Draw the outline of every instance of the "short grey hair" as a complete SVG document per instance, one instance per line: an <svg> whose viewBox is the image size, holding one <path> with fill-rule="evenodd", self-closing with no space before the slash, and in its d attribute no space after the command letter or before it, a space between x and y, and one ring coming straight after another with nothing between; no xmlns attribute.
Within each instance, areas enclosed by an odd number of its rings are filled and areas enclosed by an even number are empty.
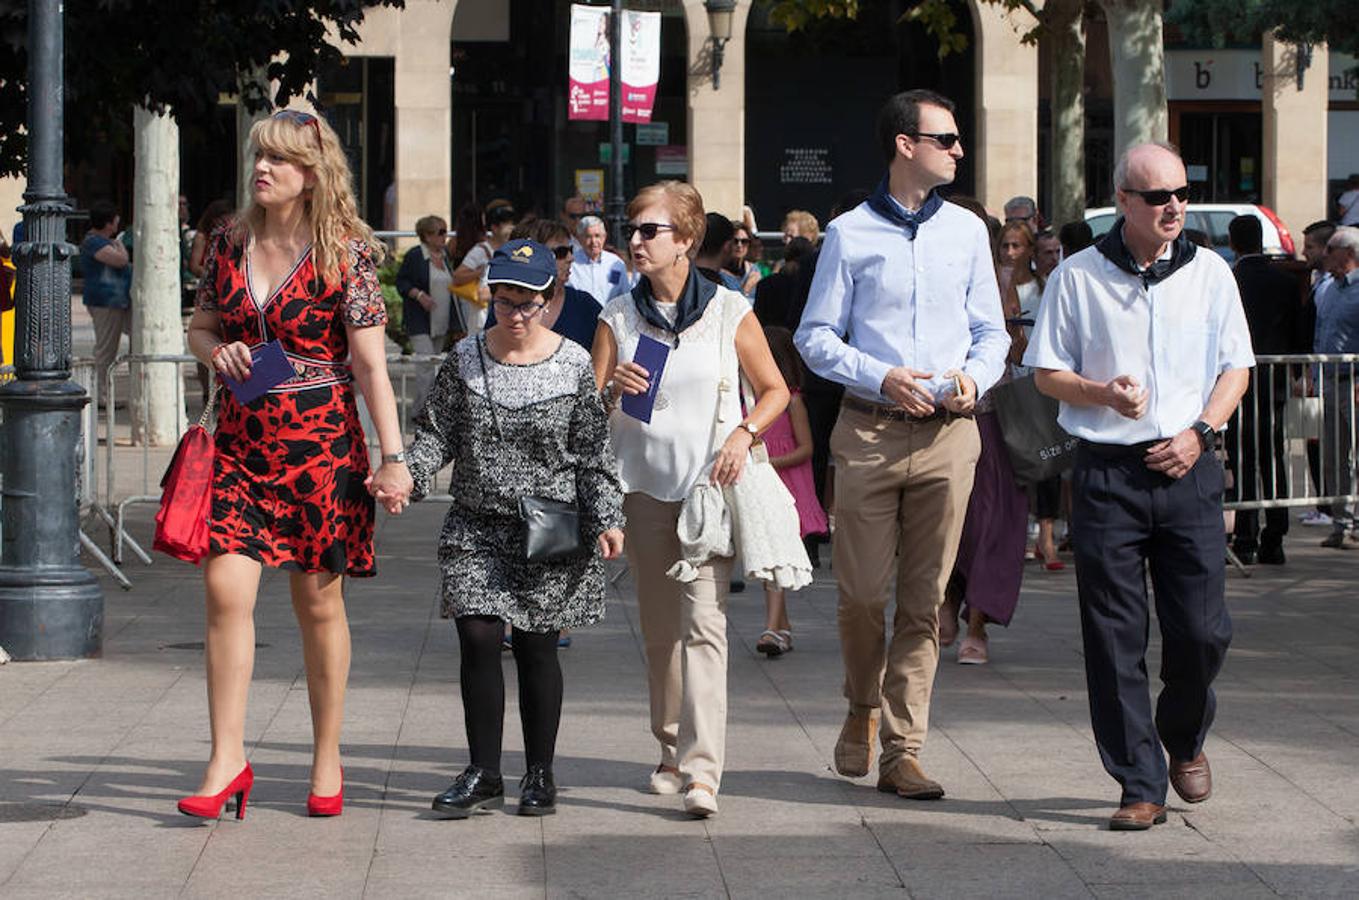
<svg viewBox="0 0 1359 900"><path fill-rule="evenodd" d="M1128 148L1120 155L1113 172L1113 187L1115 191L1123 190L1128 187L1127 181L1130 155L1135 151L1148 146L1158 147L1169 152L1178 158L1182 159L1179 148L1171 142L1157 140L1134 145Z"/></svg>
<svg viewBox="0 0 1359 900"><path fill-rule="evenodd" d="M1003 211L1008 217L1011 210L1017 210L1024 209L1024 218L1030 218L1035 216L1037 212L1037 206L1035 200L1026 196L1017 196L1012 198L1004 204Z"/></svg>
<svg viewBox="0 0 1359 900"><path fill-rule="evenodd" d="M1342 226L1337 228L1327 242L1327 249L1338 248L1347 249L1355 259L1359 261L1359 227L1353 226Z"/></svg>
<svg viewBox="0 0 1359 900"><path fill-rule="evenodd" d="M593 215L587 215L580 218L577 227L577 236L582 238L586 236L588 229L594 226L604 227L606 225L600 217Z"/></svg>

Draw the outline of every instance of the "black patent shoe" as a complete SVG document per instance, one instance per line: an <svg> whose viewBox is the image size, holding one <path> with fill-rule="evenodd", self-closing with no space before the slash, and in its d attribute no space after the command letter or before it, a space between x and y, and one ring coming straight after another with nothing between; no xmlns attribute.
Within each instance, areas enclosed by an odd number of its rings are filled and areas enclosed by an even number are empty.
<svg viewBox="0 0 1359 900"><path fill-rule="evenodd" d="M547 767L535 764L530 766L526 775L521 779L518 815L527 816L540 816L555 814L556 787L552 773Z"/></svg>
<svg viewBox="0 0 1359 900"><path fill-rule="evenodd" d="M504 793L503 778L478 767L469 765L448 789L434 798L432 808L443 819L464 819L482 810L502 809L504 805Z"/></svg>

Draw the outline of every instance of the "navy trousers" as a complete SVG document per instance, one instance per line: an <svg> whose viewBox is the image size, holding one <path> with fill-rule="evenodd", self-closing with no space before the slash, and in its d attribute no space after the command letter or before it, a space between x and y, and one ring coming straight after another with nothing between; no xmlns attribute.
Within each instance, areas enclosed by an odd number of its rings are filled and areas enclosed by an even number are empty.
<svg viewBox="0 0 1359 900"><path fill-rule="evenodd" d="M1189 473L1177 481L1145 467L1145 446L1122 447L1081 442L1073 474L1072 541L1075 555L1089 700L1094 734L1104 767L1122 786L1122 804L1141 802L1165 803L1169 775L1162 746L1172 759L1189 761L1199 754L1216 710L1211 684L1221 668L1233 632L1225 604L1225 551L1222 506L1224 480L1222 464L1211 454L1204 454ZM1161 689L1153 716L1145 657L1150 635L1149 574L1162 640Z"/></svg>

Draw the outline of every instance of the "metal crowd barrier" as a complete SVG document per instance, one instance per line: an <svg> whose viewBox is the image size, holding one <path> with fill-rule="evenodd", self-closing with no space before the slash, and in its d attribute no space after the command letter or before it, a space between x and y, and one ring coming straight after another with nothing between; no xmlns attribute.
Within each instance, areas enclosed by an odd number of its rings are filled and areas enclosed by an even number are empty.
<svg viewBox="0 0 1359 900"><path fill-rule="evenodd" d="M105 519L111 530L111 563L122 564L124 547L128 547L144 564L151 565L152 557L127 531L127 508L139 504L158 504L161 498L160 478L171 460L176 444L190 423L196 422L202 409L201 394L197 380L197 361L192 355L125 355L118 358L108 372L108 400L104 409L104 440L100 443L87 438L88 484L94 485L96 448L103 446L103 503L91 492L93 510ZM133 440L133 403L119 403L125 384L127 397L144 396L156 368L174 367L174 407L186 413L175 429L174 439L153 447L145 440ZM392 354L387 360L403 436L408 440L412 434L420 396L422 375L432 381L443 355L407 356ZM381 456L376 431L360 394L357 400L372 464L376 466ZM438 475L427 500L450 501L447 472ZM131 390L134 380L140 381L143 389L139 394Z"/></svg>
<svg viewBox="0 0 1359 900"><path fill-rule="evenodd" d="M1249 388L1224 433L1224 445L1235 483L1228 490L1223 509L1240 511L1314 506L1343 512L1359 500L1359 488L1356 484L1355 388L1359 354L1258 355Z"/></svg>

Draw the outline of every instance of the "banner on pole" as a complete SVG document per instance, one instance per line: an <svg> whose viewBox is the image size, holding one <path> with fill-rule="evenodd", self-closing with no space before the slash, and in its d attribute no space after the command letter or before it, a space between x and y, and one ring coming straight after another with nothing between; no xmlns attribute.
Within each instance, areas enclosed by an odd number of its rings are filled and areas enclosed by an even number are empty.
<svg viewBox="0 0 1359 900"><path fill-rule="evenodd" d="M611 62L609 41L610 15L608 8L573 4L571 8L571 22L568 53L568 119L606 121L609 117L609 74Z"/></svg>
<svg viewBox="0 0 1359 900"><path fill-rule="evenodd" d="M610 46L610 12L606 7L572 4L568 54L568 118L574 120L607 121L609 117L609 80L613 57ZM650 123L659 79L661 13L624 10L623 15L621 66L622 97L622 118L624 122Z"/></svg>
<svg viewBox="0 0 1359 900"><path fill-rule="evenodd" d="M659 80L660 60L661 13L626 10L623 14L622 55L621 77L623 94L622 107L623 122L650 123Z"/></svg>

